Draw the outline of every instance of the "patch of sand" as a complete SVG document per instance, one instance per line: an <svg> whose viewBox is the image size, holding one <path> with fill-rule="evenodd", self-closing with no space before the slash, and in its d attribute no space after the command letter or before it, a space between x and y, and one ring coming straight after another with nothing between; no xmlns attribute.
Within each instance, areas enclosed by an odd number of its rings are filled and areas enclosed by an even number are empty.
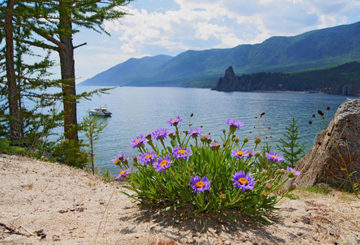
<svg viewBox="0 0 360 245"><path fill-rule="evenodd" d="M140 209L135 202L119 192L122 184L116 183L105 183L100 179L80 170L74 169L67 166L14 156L0 155L0 243L9 244L114 244L192 244L360 244L360 200L351 197L343 198L343 193L334 191L329 195L310 194L299 191L295 193L301 196L300 200L283 199L279 204L279 212L270 218L275 223L267 224L253 220L240 217L236 224L220 218L211 218L204 215L190 217L186 220L177 220L175 215L147 209Z"/></svg>

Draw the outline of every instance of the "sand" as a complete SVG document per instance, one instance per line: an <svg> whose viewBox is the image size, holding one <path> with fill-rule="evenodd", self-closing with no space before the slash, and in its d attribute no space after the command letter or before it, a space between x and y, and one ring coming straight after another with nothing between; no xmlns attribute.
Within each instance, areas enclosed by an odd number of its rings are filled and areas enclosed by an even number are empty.
<svg viewBox="0 0 360 245"><path fill-rule="evenodd" d="M174 244L360 244L360 200L351 195L336 191L328 195L317 194L301 190L294 191L301 198L297 200L284 199L278 204L279 212L270 217L273 223L269 224L252 219L242 217L238 217L238 222L234 223L221 217L210 217L206 215L199 215L183 220L179 220L177 214L139 208L133 200L119 192L125 183L114 182L105 184L101 179L83 171L59 164L39 161L23 157L0 155L0 243L5 244L159 244L167 245ZM231 216L237 217L235 213Z"/></svg>

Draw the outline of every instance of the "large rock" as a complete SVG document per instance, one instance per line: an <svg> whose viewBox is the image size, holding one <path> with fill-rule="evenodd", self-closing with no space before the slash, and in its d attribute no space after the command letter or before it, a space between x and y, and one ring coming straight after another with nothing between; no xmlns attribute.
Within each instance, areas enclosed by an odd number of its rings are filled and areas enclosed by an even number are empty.
<svg viewBox="0 0 360 245"><path fill-rule="evenodd" d="M317 139L315 144L309 153L299 160L296 167L302 173L294 181L300 186L311 186L321 182L326 183L332 186L337 187L349 186L349 177L353 183L360 183L360 99L353 99L346 101L340 105L334 117L327 128L321 132Z"/></svg>

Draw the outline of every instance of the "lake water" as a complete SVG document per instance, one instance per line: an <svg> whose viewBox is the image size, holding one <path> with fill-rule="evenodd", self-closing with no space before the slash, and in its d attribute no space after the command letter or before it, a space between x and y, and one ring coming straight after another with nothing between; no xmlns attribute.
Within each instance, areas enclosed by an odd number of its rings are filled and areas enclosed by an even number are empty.
<svg viewBox="0 0 360 245"><path fill-rule="evenodd" d="M242 138L247 135L252 140L257 134L257 130L253 128L258 125L258 120L254 118L265 111L265 115L262 119L263 132L270 136L269 140L274 146L293 117L299 121L301 140L310 148L318 131L307 122L312 119L311 115L319 109L325 110L326 106L330 106L329 117L331 118L340 104L348 97L322 94L312 94L285 92L235 92L229 93L214 91L207 89L156 87L119 87L112 90L107 94L93 97L92 101L81 101L78 106L78 113L79 119L88 114L88 110L96 106L106 105L113 114L111 118L105 119L109 125L104 129L96 146L96 165L104 169L109 168L113 175L119 170L112 162L113 157L122 151L130 157L138 153L130 146L130 141L140 134L145 134L163 127L169 127L166 122L168 119L180 115L184 120L181 125L183 130L189 129L188 124L192 123L193 127L203 126L204 133L210 132L214 138L218 140L222 129L227 128L226 119L231 118L243 121L245 124L237 134ZM95 89L98 87L78 86L77 92ZM191 119L190 113L195 114Z"/></svg>

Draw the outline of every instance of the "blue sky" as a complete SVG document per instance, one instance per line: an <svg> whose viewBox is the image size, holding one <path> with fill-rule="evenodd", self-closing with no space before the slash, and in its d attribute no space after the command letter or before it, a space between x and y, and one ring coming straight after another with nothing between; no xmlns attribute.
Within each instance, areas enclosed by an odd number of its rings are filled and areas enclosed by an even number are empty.
<svg viewBox="0 0 360 245"><path fill-rule="evenodd" d="M74 37L74 45L87 41L87 45L75 50L77 82L80 82L132 57L140 57L152 55L165 54L174 56L188 49L199 50L214 48L228 48L243 44L250 44L259 43L272 36L284 35L289 36L299 34L306 31L360 21L360 0L221 0L217 1L213 0L137 0L122 8L130 14L116 21L104 23L105 28L111 35L100 34L87 30L83 30Z"/></svg>

